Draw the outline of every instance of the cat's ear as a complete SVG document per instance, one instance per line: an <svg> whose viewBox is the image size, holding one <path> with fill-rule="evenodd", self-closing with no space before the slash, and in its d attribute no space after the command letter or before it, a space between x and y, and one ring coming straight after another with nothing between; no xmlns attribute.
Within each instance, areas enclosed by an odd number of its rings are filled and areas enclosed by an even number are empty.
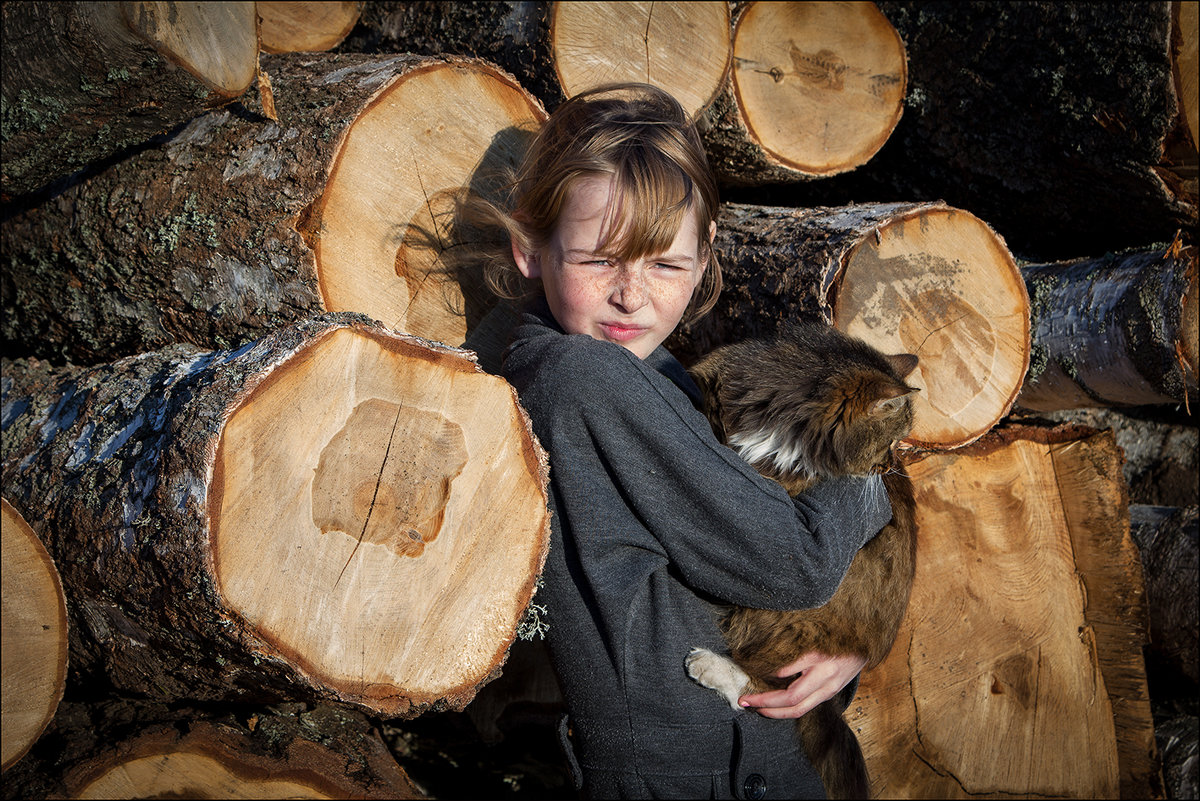
<svg viewBox="0 0 1200 801"><path fill-rule="evenodd" d="M908 395L919 391L918 388L909 387L902 384L889 383L879 389L879 398L871 405L870 414L875 415L887 414L895 411L902 407Z"/></svg>
<svg viewBox="0 0 1200 801"><path fill-rule="evenodd" d="M917 366L919 361L916 355L908 353L887 355L884 357L895 372L899 378L904 378L910 374Z"/></svg>

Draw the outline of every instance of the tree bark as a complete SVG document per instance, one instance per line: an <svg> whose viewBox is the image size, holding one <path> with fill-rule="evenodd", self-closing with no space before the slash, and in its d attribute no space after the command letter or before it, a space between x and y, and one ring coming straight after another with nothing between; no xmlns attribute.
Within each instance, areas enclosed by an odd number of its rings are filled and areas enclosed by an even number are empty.
<svg viewBox="0 0 1200 801"><path fill-rule="evenodd" d="M397 51L428 54L449 53L479 57L495 63L512 74L550 110L583 89L603 83L637 81L659 85L678 99L689 114L696 115L712 101L728 70L730 57L729 8L726 2L593 3L589 2L502 2L488 3L382 2L367 5L357 28L338 50L345 52L381 53Z"/></svg>
<svg viewBox="0 0 1200 801"><path fill-rule="evenodd" d="M499 670L532 594L548 544L545 460L509 385L482 372L467 352L435 345L344 314L306 320L235 351L207 352L181 345L93 368L52 368L41 362L5 362L2 480L14 506L30 518L58 563L70 603L72 667L85 676L101 670L119 688L153 697L212 700L317 698L357 706L383 716L412 716L430 708L460 708Z"/></svg>
<svg viewBox="0 0 1200 801"><path fill-rule="evenodd" d="M283 704L272 707L240 707L222 711L205 707L173 706L131 699L110 698L95 702L66 701L45 739L18 768L5 775L6 797L23 798L273 798L418 798L425 797L398 764L364 715L328 706L307 707L303 704Z"/></svg>
<svg viewBox="0 0 1200 801"><path fill-rule="evenodd" d="M1144 570L1149 607L1150 643L1147 650L1150 656L1196 684L1200 682L1200 647L1197 642L1200 620L1196 591L1200 578L1198 547L1197 506L1178 508L1137 505L1130 508L1132 535L1140 550Z"/></svg>
<svg viewBox="0 0 1200 801"><path fill-rule="evenodd" d="M227 103L242 95L256 79L258 51L254 2L181 4L146 2L123 3L23 2L3 4L4 104L3 166L4 200L35 191L90 164L110 158L185 122L211 106Z"/></svg>
<svg viewBox="0 0 1200 801"><path fill-rule="evenodd" d="M907 464L917 502L917 570L907 615L891 653L879 667L863 674L858 694L846 715L864 749L875 798L965 798L970 796L1163 797L1141 649L1145 642L1145 600L1138 552L1129 535L1125 489L1120 477L1120 453L1109 433L1069 426L1052 429L1020 426L999 429L967 448L913 459Z"/></svg>
<svg viewBox="0 0 1200 801"><path fill-rule="evenodd" d="M41 735L54 716L63 695L66 680L68 632L65 602L58 571L41 542L22 516L5 500L0 500L3 544L3 583L2 654L3 744L0 765L5 771L24 756Z"/></svg>
<svg viewBox="0 0 1200 801"><path fill-rule="evenodd" d="M1160 751L1163 755L1163 771L1169 799L1191 799L1200 796L1200 718L1195 714L1176 714L1161 722L1156 729Z"/></svg>
<svg viewBox="0 0 1200 801"><path fill-rule="evenodd" d="M894 28L872 3L752 2L741 5L733 31L733 70L712 105L699 122L714 171L725 186L750 186L811 180L851 171L870 160L892 133L902 114L907 78L905 47Z"/></svg>
<svg viewBox="0 0 1200 801"><path fill-rule="evenodd" d="M295 54L262 59L272 81L279 122L225 108L200 117L162 147L137 154L40 206L29 208L5 221L1 234L6 257L4 334L15 354L93 364L183 341L207 348L236 347L282 325L325 311L359 311L402 331L459 346L494 303L476 274L447 274L439 254L456 243L441 240L443 219L456 191L469 184L485 194L496 186L494 174L520 159L529 131L545 117L539 106L509 77L481 61L397 55L386 58Z"/></svg>
<svg viewBox="0 0 1200 801"><path fill-rule="evenodd" d="M499 2L472 2L444 3L437 0L383 0L365 5L357 26L335 51L341 53L381 54L407 52L431 56L445 54L475 57L492 62L511 74L550 111L565 99L554 75L549 36L550 14L554 3L535 0L503 0Z"/></svg>
<svg viewBox="0 0 1200 801"><path fill-rule="evenodd" d="M1020 268L1031 299L1032 333L1031 365L1016 405L1042 412L1081 407L1186 403L1197 398L1197 376L1200 365L1197 331L1200 306L1195 248L1127 252L1065 263L1028 265Z"/></svg>
<svg viewBox="0 0 1200 801"><path fill-rule="evenodd" d="M293 2L260 0L256 5L260 21L260 45L265 53L320 52L332 49L342 42L354 27L360 16L362 3L353 0L334 2Z"/></svg>
<svg viewBox="0 0 1200 801"><path fill-rule="evenodd" d="M723 343L775 333L781 323L795 318L822 319L888 353L914 352L922 361L910 379L921 391L913 404L916 418L909 442L927 448L954 448L979 438L1009 411L1028 363L1028 300L1017 268L1003 243L988 226L969 213L939 204L896 203L810 209L771 208L729 204L722 206L715 248L725 279L725 289L712 315L681 328L666 344L687 364Z"/></svg>

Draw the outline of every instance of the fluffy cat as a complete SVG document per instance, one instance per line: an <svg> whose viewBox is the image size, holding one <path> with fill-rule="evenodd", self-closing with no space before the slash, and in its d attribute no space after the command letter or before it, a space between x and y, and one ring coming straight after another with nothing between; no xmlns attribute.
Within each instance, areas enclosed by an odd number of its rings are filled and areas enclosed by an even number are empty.
<svg viewBox="0 0 1200 801"><path fill-rule="evenodd" d="M918 364L912 354L886 355L823 324L791 324L772 340L747 340L715 350L692 368L692 376L705 394L705 411L717 435L765 476L777 480L794 496L824 478L881 472L893 510L893 520L857 554L837 592L825 606L809 610L775 611L730 607L721 623L733 659L695 648L685 661L691 678L720 692L736 709L739 695L787 686L773 673L807 651L866 656L868 669L880 663L890 650L907 606L914 568L915 530L912 493L907 477L893 458L893 447L911 431L912 420L911 394L916 391L902 381ZM832 798L866 798L870 792L865 765L856 737L841 717L850 695L842 692L796 720L801 743Z"/></svg>

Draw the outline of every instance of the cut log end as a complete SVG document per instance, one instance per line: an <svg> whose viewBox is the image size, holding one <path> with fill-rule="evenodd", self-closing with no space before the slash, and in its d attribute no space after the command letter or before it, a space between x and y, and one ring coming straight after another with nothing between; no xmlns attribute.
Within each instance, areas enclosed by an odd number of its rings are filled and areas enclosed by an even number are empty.
<svg viewBox="0 0 1200 801"><path fill-rule="evenodd" d="M1070 427L1054 429L1008 427L956 451L921 455L907 464L917 502L917 568L909 607L895 646L880 667L866 673L846 717L857 733L870 771L873 798L1027 797L1031 796L1153 798L1160 783L1142 655L1145 638L1141 569L1130 536L1120 454L1111 433Z"/></svg>
<svg viewBox="0 0 1200 801"><path fill-rule="evenodd" d="M840 330L864 340L887 353L915 353L921 361L909 380L921 390L914 400L915 421L909 444L942 449L965 445L986 433L1010 410L1028 367L1030 334L1029 301L1021 275L1002 240L983 222L965 211L943 207L932 207L886 222L845 256L833 309L833 323Z"/></svg>
<svg viewBox="0 0 1200 801"><path fill-rule="evenodd" d="M410 340L340 328L283 365L229 418L219 447L211 506L215 564L220 593L256 634L344 700L394 716L414 715L436 703L460 709L503 662L544 560L548 539L544 459L508 384L483 372L460 351L432 348Z"/></svg>
<svg viewBox="0 0 1200 801"><path fill-rule="evenodd" d="M361 3L352 1L328 2L304 2L267 1L256 3L260 20L260 40L263 51L271 53L306 52L320 52L332 49L345 39L359 19Z"/></svg>
<svg viewBox="0 0 1200 801"><path fill-rule="evenodd" d="M807 177L827 176L853 169L869 160L887 140L901 117L907 81L906 51L898 34L873 3L751 2L738 19L733 46L733 80L739 111L752 138L779 164Z"/></svg>
<svg viewBox="0 0 1200 801"><path fill-rule="evenodd" d="M143 732L120 741L78 763L64 778L64 788L72 798L419 798L424 797L375 735L353 724L321 732L322 742L306 739L317 732L297 732L290 719L268 715L251 717L251 726L271 729L269 737L276 741L264 748L267 737L211 721L181 723L173 726L149 725ZM323 721L312 714L306 716L310 727Z"/></svg>
<svg viewBox="0 0 1200 801"><path fill-rule="evenodd" d="M19 760L37 740L53 718L64 691L68 653L68 628L64 597L57 569L37 536L24 519L6 500L0 500L0 522L3 544L3 612L0 645L2 652L2 704L3 708L2 767L6 769Z"/></svg>
<svg viewBox="0 0 1200 801"><path fill-rule="evenodd" d="M546 116L538 103L510 77L482 61L459 59L449 61L431 60L392 79L346 133L321 200L316 252L318 277L325 307L331 311L360 311L396 329L455 346L462 345L471 326L488 312L491 301L471 289L474 280L482 287L482 276L463 277L444 264L443 253L459 243L453 228L454 198L464 188L495 184L496 176L516 167L531 133Z"/></svg>
<svg viewBox="0 0 1200 801"><path fill-rule="evenodd" d="M550 25L555 72L566 96L570 97L596 85L623 82L644 82L660 87L676 98L690 116L695 116L712 101L726 75L730 61L729 8L726 2L649 3L645 4L555 2Z"/></svg>
<svg viewBox="0 0 1200 801"><path fill-rule="evenodd" d="M218 98L231 99L239 96L248 89L257 77L258 45L255 2L195 3L135 2L122 4L122 12L129 28L148 41L168 59L192 73L211 89Z"/></svg>

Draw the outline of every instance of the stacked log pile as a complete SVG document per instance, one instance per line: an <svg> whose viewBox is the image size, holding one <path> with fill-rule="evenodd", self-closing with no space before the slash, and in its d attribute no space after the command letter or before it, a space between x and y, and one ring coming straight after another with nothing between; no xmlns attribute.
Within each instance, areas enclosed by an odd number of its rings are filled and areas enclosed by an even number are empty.
<svg viewBox="0 0 1200 801"><path fill-rule="evenodd" d="M455 257L497 234L464 227L455 210L466 193L495 194L542 121L563 99L600 82L643 80L672 91L696 119L724 193L716 244L726 288L712 315L678 330L667 345L687 364L714 347L801 318L821 320L886 350L918 353L916 426L903 451L919 504L918 571L909 614L890 657L865 676L846 718L860 735L876 796L1187 797L1196 738L1195 408L1200 351L1197 342L1195 1L1112 8L1080 3L258 3L210 4L4 4L3 260L4 740L5 796L276 794L324 797L515 794L540 780L550 794L569 792L558 754L506 755L502 783L468 785L470 771L422 773L425 737L445 752L461 723L490 743L548 731L561 703L542 651L518 638L538 632L535 588L548 545L547 464L510 387L495 374L514 310L488 295L479 270Z"/></svg>

